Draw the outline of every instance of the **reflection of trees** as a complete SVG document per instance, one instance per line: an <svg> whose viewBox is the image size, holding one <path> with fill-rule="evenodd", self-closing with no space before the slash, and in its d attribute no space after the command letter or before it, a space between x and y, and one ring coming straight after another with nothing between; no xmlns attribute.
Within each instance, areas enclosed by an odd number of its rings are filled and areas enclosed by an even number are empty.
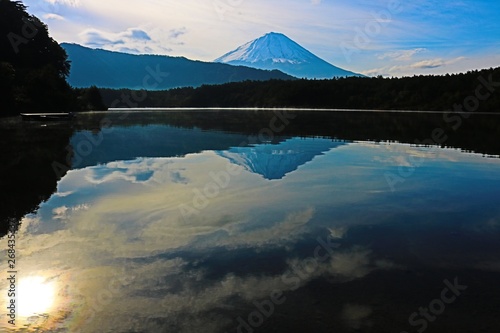
<svg viewBox="0 0 500 333"><path fill-rule="evenodd" d="M0 152L2 159L0 166L0 182L2 191L0 191L0 236L7 234L9 221L18 221L27 214L36 210L39 204L49 198L56 189L58 178L52 167L52 162L58 160L65 161L68 152L66 148L73 131L67 124L56 125L51 123L48 128L36 123L25 123L13 118L3 120L0 124L0 139L3 144L0 147Z"/></svg>
<svg viewBox="0 0 500 333"><path fill-rule="evenodd" d="M435 129L443 129L447 137L442 146L462 149L468 151L494 155L500 155L500 143L497 138L500 134L500 116L494 115L471 114L469 118L465 119L458 115L453 115L462 119L459 127L456 121L446 122L443 114L419 113L355 112L293 111L296 119L290 119L290 123L280 132L275 136L286 137L300 136L309 137L319 136L335 138L341 140L391 141L414 144L418 140L423 143L432 138L432 134ZM187 128L197 128L249 135L257 135L263 128L269 128L271 119L275 116L273 111L265 110L244 111L240 110L223 110L213 111L202 110L198 111L145 112L147 111L128 113L125 117L121 114L105 114L112 124L124 126L158 124ZM98 124L103 114L86 115L86 121ZM276 138L276 143L281 139Z"/></svg>
<svg viewBox="0 0 500 333"><path fill-rule="evenodd" d="M0 121L0 152L4 158L0 166L0 184L2 189L0 196L0 236L7 232L9 219L18 221L28 213L33 212L41 202L48 199L55 191L59 177L63 177L69 167L67 159L72 157L70 140L75 130L88 130L98 134L101 124L116 126L130 126L160 124L183 128L197 128L208 131L219 131L222 135L211 141L209 135L195 145L179 140L178 145L172 148L172 156L177 156L198 151L211 149L224 150L235 144L234 137L230 140L224 133L243 134L242 139L253 135L256 141L248 141L243 144L259 143L257 136L262 129L269 128L270 121L275 117L273 111L244 111L233 110L166 112L106 113L79 114L73 123L50 123L46 124L23 122L15 118L8 118ZM448 137L443 146L494 155L500 155L500 124L497 120L499 116L477 114L463 120L461 126L454 131L453 127L454 123L445 123L442 114L419 114L352 112L321 112L303 111L294 113L295 117L280 133L276 133L273 143L278 143L290 137L326 137L349 141L361 140L412 143L430 139L435 128L442 128ZM55 173L52 162L58 162L60 167ZM107 138L103 133L103 141ZM130 155L130 159L138 157Z"/></svg>

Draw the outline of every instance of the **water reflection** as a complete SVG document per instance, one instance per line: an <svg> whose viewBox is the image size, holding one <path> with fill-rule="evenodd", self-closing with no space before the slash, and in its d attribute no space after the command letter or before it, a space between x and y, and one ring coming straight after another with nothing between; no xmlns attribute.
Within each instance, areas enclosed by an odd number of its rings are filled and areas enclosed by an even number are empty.
<svg viewBox="0 0 500 333"><path fill-rule="evenodd" d="M259 144L250 148L246 147L235 147L225 151L219 152L220 156L226 157L233 163L241 166L247 170L261 175L266 179L271 180L282 179L287 174L296 170L302 165L311 161L317 156L321 155L331 149L344 145L346 142L328 140L326 139L308 140L297 138L292 138L275 145L265 144Z"/></svg>
<svg viewBox="0 0 500 333"><path fill-rule="evenodd" d="M454 149L415 146L407 144L333 140L329 138L277 137L269 144L248 142L248 135L176 128L169 126L118 126L57 183L57 191L32 214L23 217L17 246L20 277L19 316L25 316L13 330L2 316L1 329L13 331L80 332L274 332L297 332L408 331L408 316L420 306L428 304L442 288L443 280L456 277L474 291L455 304L428 331L475 329L497 331L498 325L491 313L497 307L500 242L500 160ZM394 192L388 184L386 174L401 175L402 169L405 173ZM76 144L87 132L78 130L70 141ZM466 319L472 310L476 311L474 322ZM0 289L5 290L7 280L0 281Z"/></svg>
<svg viewBox="0 0 500 333"><path fill-rule="evenodd" d="M248 315L255 307L254 302L268 299L274 291L280 291L288 301L281 307L293 314L298 302L318 283L328 283L324 290L336 290L337 286L372 279L383 272L397 275L422 265L429 267L483 269L500 247L482 236L484 230L497 236L500 213L496 207L500 180L499 161L448 149L433 149L396 144L348 143L322 139L293 138L274 145L260 145L189 154L181 158L140 158L97 165L69 171L58 184L57 192L34 214L24 218L19 238L20 272L52 270L49 280L34 277L30 282L27 313L47 313L49 319L37 329L65 328L72 332L118 331L181 332L235 332L243 317L248 325ZM390 305L353 296L338 304L339 309L309 304L307 311L321 311L333 318L322 320L341 332L370 326L382 319L372 315ZM405 158L412 155L425 159L420 170L402 184L397 195L391 192L384 177L386 172L406 165ZM201 207L195 204L196 197L210 183L215 182L211 174L227 170L227 163L240 163L239 172ZM436 237L441 233L454 232L446 245L426 241L424 231ZM275 155L286 164L280 169L258 167L255 162L265 161L267 166ZM261 327L290 320L287 314L273 317ZM466 256L455 254L467 238L471 245ZM470 235L476 235L490 248L478 247ZM61 276L67 277L65 285L46 282ZM190 204L195 211L188 215L180 208ZM53 294L64 298L63 302L53 303ZM463 216L451 220L449 215L458 212ZM411 233L411 241L398 242ZM347 296L338 290L337 297Z"/></svg>
<svg viewBox="0 0 500 333"><path fill-rule="evenodd" d="M25 318L38 315L50 314L55 300L55 287L54 282L47 282L42 276L35 276L31 277L27 277L20 280L18 285L19 293L17 300L19 302L18 315Z"/></svg>

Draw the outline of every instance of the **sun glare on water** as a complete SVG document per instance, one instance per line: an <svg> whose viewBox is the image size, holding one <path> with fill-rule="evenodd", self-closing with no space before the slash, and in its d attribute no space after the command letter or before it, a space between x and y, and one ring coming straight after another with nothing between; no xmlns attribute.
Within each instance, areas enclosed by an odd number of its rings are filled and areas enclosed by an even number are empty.
<svg viewBox="0 0 500 333"><path fill-rule="evenodd" d="M49 313L54 302L55 292L54 283L45 281L43 277L36 276L22 279L19 281L18 290L18 296L17 300L18 306L18 316L25 317Z"/></svg>

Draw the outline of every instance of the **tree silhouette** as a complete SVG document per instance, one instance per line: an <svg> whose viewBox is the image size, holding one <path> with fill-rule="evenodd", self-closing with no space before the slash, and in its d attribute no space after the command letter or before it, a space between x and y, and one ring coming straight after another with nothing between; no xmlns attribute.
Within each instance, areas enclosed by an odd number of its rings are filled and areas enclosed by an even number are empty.
<svg viewBox="0 0 500 333"><path fill-rule="evenodd" d="M13 115L23 111L29 111L33 112L42 111L56 112L86 109L83 105L78 103L77 95L69 85L66 80L70 70L70 63L64 49L53 39L49 35L47 26L35 16L29 14L25 5L20 1L0 0L0 88L4 97L2 101L3 107L0 115ZM101 106L94 100L93 105ZM98 97L94 92L94 99Z"/></svg>
<svg viewBox="0 0 500 333"><path fill-rule="evenodd" d="M138 107L287 107L310 108L402 110L433 111L446 111L454 109L454 105L464 103L469 97L474 98L477 88L482 84L479 78L488 81L490 77L495 83L500 80L500 68L494 68L460 74L437 76L432 75L397 78L385 78L381 77L371 78L353 77L324 80L287 80L249 81L216 85L204 85L198 88L181 88L164 91L148 91L145 99L138 103ZM499 88L480 101L476 112L500 112L500 90ZM119 100L122 94L130 95L132 90L122 90L100 89L107 106L114 100Z"/></svg>

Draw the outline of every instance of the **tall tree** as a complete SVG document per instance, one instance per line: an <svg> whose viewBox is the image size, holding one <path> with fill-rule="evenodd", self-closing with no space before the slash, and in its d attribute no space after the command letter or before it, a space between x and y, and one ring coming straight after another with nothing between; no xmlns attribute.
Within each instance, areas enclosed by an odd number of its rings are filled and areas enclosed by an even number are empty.
<svg viewBox="0 0 500 333"><path fill-rule="evenodd" d="M7 104L13 105L3 112L13 114L27 110L33 111L37 110L44 111L62 111L75 106L76 102L72 89L65 80L71 67L65 51L55 40L50 37L47 26L35 16L29 14L25 5L20 1L0 0L0 75L2 92L9 93Z"/></svg>

